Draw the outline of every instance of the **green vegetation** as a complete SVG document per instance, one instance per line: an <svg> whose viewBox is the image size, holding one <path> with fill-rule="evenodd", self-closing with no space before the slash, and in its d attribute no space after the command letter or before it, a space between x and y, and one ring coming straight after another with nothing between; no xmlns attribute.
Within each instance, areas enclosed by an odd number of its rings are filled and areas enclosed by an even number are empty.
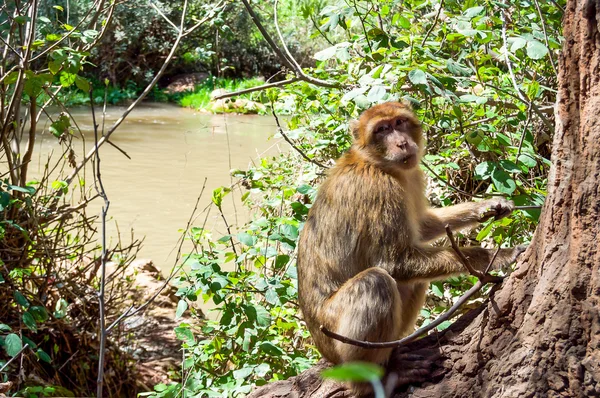
<svg viewBox="0 0 600 398"><path fill-rule="evenodd" d="M196 225L187 234L196 249L185 257L186 272L176 277L179 301L177 315L190 314L192 318L174 330L182 343L185 359L170 383L157 385L151 396L240 396L258 385L296 375L320 359L297 310L296 242L325 171L320 165L331 165L351 144L347 123L373 104L391 100L410 101L423 124L428 149L423 165L429 178L428 195L437 207L491 195L504 195L519 205L541 205L546 194L556 86L556 61L562 38L560 28L564 0L550 2L470 0L341 1L303 0L281 2L278 16L283 38L306 74L338 88L298 81L285 86L246 95L241 100L261 102L260 113L270 107L287 116L286 134L300 150L261 160L247 170L234 170L235 185L213 191L213 206L221 212L223 198L233 190L241 190L243 204L254 210L252 221L238 230L219 237ZM0 35L13 41L0 67L2 166L0 186L0 368L16 356L26 343L34 354L24 364L25 372L45 381L39 385L17 383L8 394L29 396L88 395L94 391L97 363L99 260L97 236L92 228L95 217L85 214L86 201L96 194L76 175L53 181L47 176L32 182L26 171L33 152L23 142L17 150L11 144L22 131L35 137L30 115L48 114L48 129L57 139L65 154L47 169L71 169L79 160L72 145L79 132L63 107L89 103L89 88L97 104L131 101L156 74L172 46L173 28L152 7L116 4L113 25L89 21L77 29L66 21L84 16L92 2L87 0L67 5L42 5L34 29L36 40L28 44L12 31L31 28L24 14L13 18L15 4L1 11ZM240 2L232 2L204 28L185 37L167 76L207 70L218 79L209 79L190 93L167 95L155 88L150 95L155 100L173 100L186 107L219 111L209 104L211 91L219 88L234 91L264 84L251 76L272 77L284 64L267 45ZM463 242L510 246L530 241L540 211L526 210L499 221L489 221L479 230L459 236ZM125 397L134 383L134 362L123 348L128 337L115 334L109 338L106 382L108 394ZM432 283L427 304L421 313L420 324L431 322L476 282L472 276ZM108 257L117 263L107 309L118 314L128 281L117 277L134 255L140 242L110 248ZM273 2L250 2L276 40ZM177 21L182 12L182 1L169 0L159 6L165 16ZM41 56L21 71L15 50L29 48ZM214 304L216 320L203 320L193 307L198 300ZM204 0L189 3L192 20L199 20L212 3ZM21 365L15 360L0 377L0 382L13 381ZM76 189L83 199L81 208L73 205L66 196ZM277 79L299 77L287 68ZM97 20L107 19L109 8L98 11ZM51 103L58 111L46 111ZM222 111L233 111L221 103Z"/></svg>
<svg viewBox="0 0 600 398"><path fill-rule="evenodd" d="M429 190L431 202L442 206L487 195L504 195L520 205L541 205L544 200L549 165L549 139L552 134L556 82L555 59L560 46L561 10L553 3L540 4L541 16L534 3L510 1L505 3L481 1L455 2L406 1L400 6L394 1L365 2L351 1L332 4L303 2L306 17L317 20L315 33L333 43L315 54L316 66L305 73L341 85L338 90L300 82L262 93L264 104L276 103L290 111L287 134L305 155L321 164L329 164L349 147L348 121L373 104L396 99L410 101L424 124L427 146L424 167L431 180ZM234 396L249 391L250 387L293 375L319 359L297 312L295 252L297 238L324 171L296 154L262 160L256 167L232 173L247 190L243 197L244 204L257 210L255 219L235 234L213 237L203 229L195 229L190 237L199 249L186 260L192 270L179 278L182 313L196 300L212 301L220 315L217 320L182 324L177 330L187 354L182 375L185 384L159 385L155 396L173 396L183 388L190 393L211 396ZM479 230L460 238L488 244L514 245L530 241L540 212L528 209L500 221L489 221ZM424 325L445 311L461 294L475 283L475 277L465 276L431 284L430 297L419 321ZM218 209L227 189L214 192L213 202ZM510 21L502 22L505 14L510 16ZM226 273L225 266L237 270ZM438 327L449 327L448 321Z"/></svg>

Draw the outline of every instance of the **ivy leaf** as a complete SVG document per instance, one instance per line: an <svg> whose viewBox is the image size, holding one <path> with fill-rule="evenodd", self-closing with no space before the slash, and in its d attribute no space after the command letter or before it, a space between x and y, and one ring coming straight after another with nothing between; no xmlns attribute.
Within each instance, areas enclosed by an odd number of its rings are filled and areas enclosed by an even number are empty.
<svg viewBox="0 0 600 398"><path fill-rule="evenodd" d="M35 320L35 321L40 323L44 322L48 319L48 315L46 310L44 307L40 306L33 306L29 308L28 312L30 312Z"/></svg>
<svg viewBox="0 0 600 398"><path fill-rule="evenodd" d="M514 53L518 50L525 47L527 44L527 40L524 39L520 37L515 37L517 38L512 38L512 44L510 48L510 50L513 54Z"/></svg>
<svg viewBox="0 0 600 398"><path fill-rule="evenodd" d="M511 161L507 160L500 160L499 163L500 165L506 172L511 173L519 173L522 171L521 170L516 164Z"/></svg>
<svg viewBox="0 0 600 398"><path fill-rule="evenodd" d="M385 87L381 86L373 86L367 95L367 99L371 102L377 102L381 100L385 97L386 93Z"/></svg>
<svg viewBox="0 0 600 398"><path fill-rule="evenodd" d="M499 192L504 193L510 195L514 192L516 188L516 184L514 180L505 171L500 168L496 167L493 172L491 176L492 182L493 180L494 185Z"/></svg>
<svg viewBox="0 0 600 398"><path fill-rule="evenodd" d="M28 308L30 305L28 301L24 296L23 294L18 291L14 291L14 294L13 294L16 301L16 302L24 308Z"/></svg>
<svg viewBox="0 0 600 398"><path fill-rule="evenodd" d="M10 357L13 357L17 355L22 348L22 342L20 338L17 334L12 333L8 335L7 335L5 339L5 350Z"/></svg>
<svg viewBox="0 0 600 398"><path fill-rule="evenodd" d="M186 300L180 300L177 305L175 318L177 319L182 317L183 313L188 309L188 304Z"/></svg>
<svg viewBox="0 0 600 398"><path fill-rule="evenodd" d="M485 161L477 165L475 169L475 177L481 179L485 179L489 178L494 170L494 166L492 162Z"/></svg>
<svg viewBox="0 0 600 398"><path fill-rule="evenodd" d="M426 85L427 83L427 77L424 71L423 71L419 69L412 69L408 74L408 76L411 82L416 85Z"/></svg>
<svg viewBox="0 0 600 398"><path fill-rule="evenodd" d="M25 325L29 329L34 332L37 332L37 325L35 320L32 314L28 312L24 312L22 316L22 320Z"/></svg>
<svg viewBox="0 0 600 398"><path fill-rule="evenodd" d="M283 350L282 350L271 342L261 342L259 346L261 351L262 351L269 355L275 356L279 356L283 354Z"/></svg>
<svg viewBox="0 0 600 398"><path fill-rule="evenodd" d="M337 52L337 48L336 46L332 46L316 53L313 57L317 60L320 61L325 61L335 56Z"/></svg>
<svg viewBox="0 0 600 398"><path fill-rule="evenodd" d="M529 168L533 168L536 167L537 163L536 159L530 155L526 154L520 154L517 160Z"/></svg>
<svg viewBox="0 0 600 398"><path fill-rule="evenodd" d="M382 368L371 363L361 362L352 362L330 368L321 372L321 376L325 378L341 381L348 381L367 382L377 380L383 376L384 372Z"/></svg>
<svg viewBox="0 0 600 398"><path fill-rule="evenodd" d="M75 82L77 75L63 71L60 76L60 82L62 87L67 87L71 86Z"/></svg>
<svg viewBox="0 0 600 398"><path fill-rule="evenodd" d="M192 332L189 327L183 326L174 329L176 334L176 337L180 340L190 343L194 341L194 337Z"/></svg>
<svg viewBox="0 0 600 398"><path fill-rule="evenodd" d="M45 352L42 349L38 349L36 352L37 357L41 360L47 363L51 363L51 357Z"/></svg>
<svg viewBox="0 0 600 398"><path fill-rule="evenodd" d="M256 244L257 240L258 239L254 236L247 233L239 233L237 237L238 237L239 242L247 246L252 247Z"/></svg>
<svg viewBox="0 0 600 398"><path fill-rule="evenodd" d="M88 81L84 78L78 75L76 75L75 79L75 83L77 87L81 90L86 93L89 93L90 89L90 85Z"/></svg>
<svg viewBox="0 0 600 398"><path fill-rule="evenodd" d="M535 40L532 40L527 42L527 49L526 49L528 57L535 60L543 58L548 54L548 50L545 45L540 42Z"/></svg>

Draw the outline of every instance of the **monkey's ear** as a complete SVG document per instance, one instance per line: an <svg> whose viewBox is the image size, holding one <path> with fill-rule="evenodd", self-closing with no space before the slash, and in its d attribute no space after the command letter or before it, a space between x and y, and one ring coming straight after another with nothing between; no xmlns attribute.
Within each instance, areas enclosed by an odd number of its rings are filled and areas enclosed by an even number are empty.
<svg viewBox="0 0 600 398"><path fill-rule="evenodd" d="M357 120L353 119L352 118L349 122L349 129L352 134L352 135L355 140L358 139L359 131L359 123Z"/></svg>

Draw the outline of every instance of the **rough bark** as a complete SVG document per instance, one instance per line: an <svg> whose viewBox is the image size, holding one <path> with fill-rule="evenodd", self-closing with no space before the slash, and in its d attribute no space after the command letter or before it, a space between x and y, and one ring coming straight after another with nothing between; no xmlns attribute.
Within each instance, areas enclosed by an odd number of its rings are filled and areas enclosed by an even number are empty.
<svg viewBox="0 0 600 398"><path fill-rule="evenodd" d="M424 349L437 349L441 355L432 381L397 395L423 398L430 397L600 397L600 84L600 0L573 0L568 2L564 20L564 47L560 58L559 99L557 106L557 123L552 156L553 166L549 179L549 192L533 242L514 272L482 308L468 314L440 335L427 337L410 345L415 352ZM318 377L318 371L311 369L307 373L285 382L276 383L254 393L252 397L336 396L340 387L330 383L325 390ZM319 384L319 390L301 389Z"/></svg>

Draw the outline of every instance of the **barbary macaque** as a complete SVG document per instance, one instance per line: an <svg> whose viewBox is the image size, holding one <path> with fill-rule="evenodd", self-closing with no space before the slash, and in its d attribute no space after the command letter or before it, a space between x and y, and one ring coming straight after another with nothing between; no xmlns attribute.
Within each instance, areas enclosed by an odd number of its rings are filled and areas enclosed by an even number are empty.
<svg viewBox="0 0 600 398"><path fill-rule="evenodd" d="M366 349L327 337L320 329L321 325L334 333L357 340L373 342L386 342L396 340L412 332L418 315L424 303L426 290L430 281L466 272L453 248L430 246L429 242L445 234L447 224L453 232L492 218L501 219L513 211L513 203L505 199L492 199L435 209L429 207L425 194L425 177L419 166L423 149L421 124L408 105L389 101L366 110L352 128L354 139L352 147L337 162L320 188L303 229L299 242L298 257L299 304L316 346L325 358L335 364L353 361L366 361L386 366L393 349ZM475 270L485 270L495 251L477 247L461 248ZM512 263L525 248L500 249L493 266L499 268Z"/></svg>

